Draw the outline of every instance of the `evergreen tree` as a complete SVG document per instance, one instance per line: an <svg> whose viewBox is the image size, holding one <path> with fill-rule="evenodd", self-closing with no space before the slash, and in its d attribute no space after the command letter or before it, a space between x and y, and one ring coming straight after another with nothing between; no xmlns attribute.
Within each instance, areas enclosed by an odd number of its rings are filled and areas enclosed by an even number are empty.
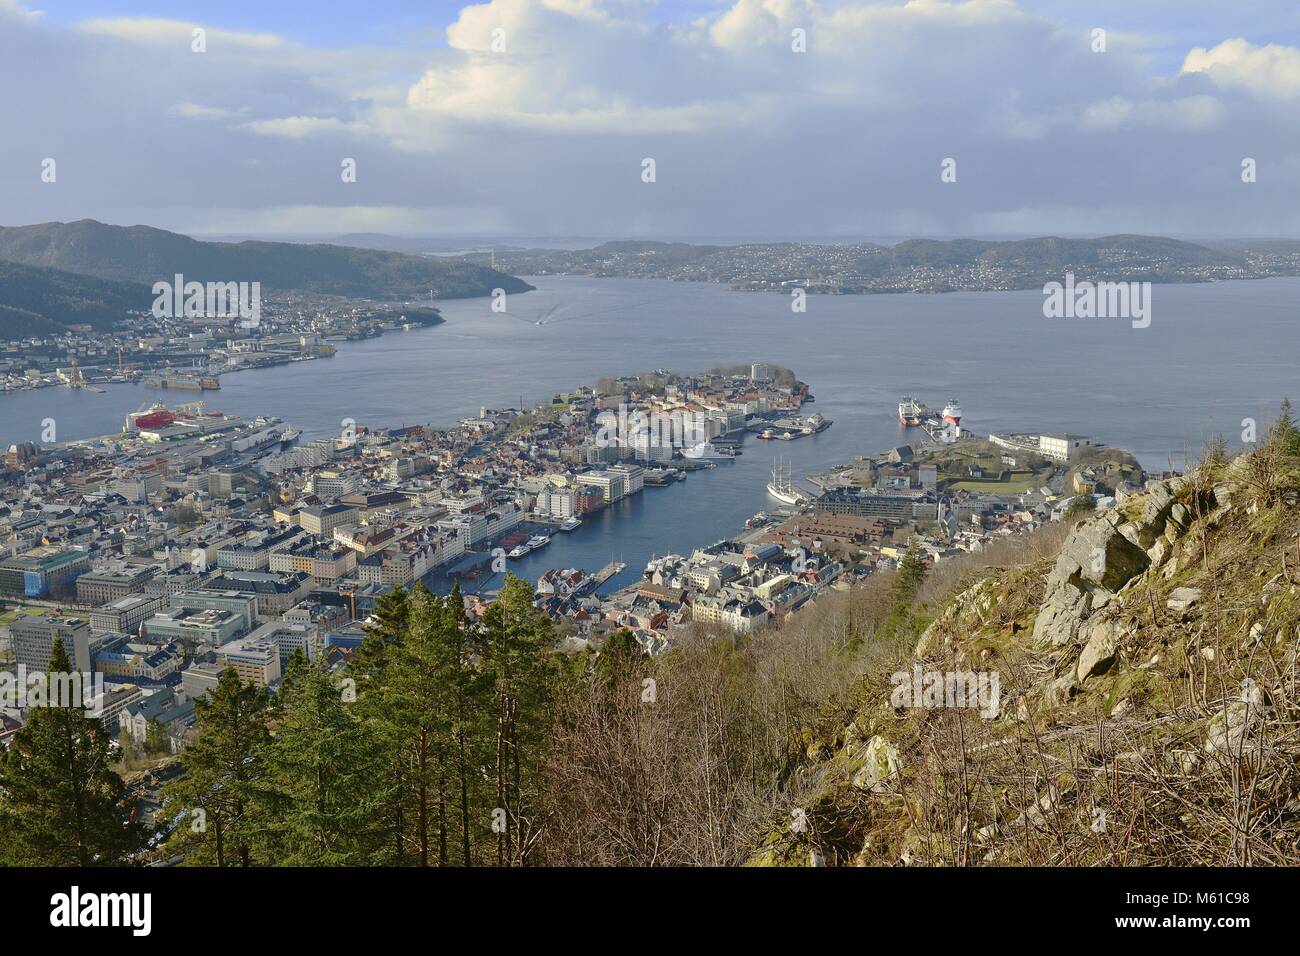
<svg viewBox="0 0 1300 956"><path fill-rule="evenodd" d="M927 574L927 568L922 559L918 547L913 543L901 560L894 578L891 594L891 610L883 625L883 635L888 639L912 636L917 629L913 607Z"/></svg>
<svg viewBox="0 0 1300 956"><path fill-rule="evenodd" d="M308 662L301 652L295 652L284 678L273 715L274 735L265 752L265 772L256 789L254 801L258 821L257 842L275 864L290 866L339 866L366 863L374 850L376 798L372 783L376 767L374 738L369 728L353 714L334 678L319 664Z"/></svg>
<svg viewBox="0 0 1300 956"><path fill-rule="evenodd" d="M185 813L173 839L187 854L187 863L252 865L251 835L255 823L248 819L253 792L264 771L264 750L270 739L267 727L268 696L265 690L242 682L232 668L225 669L210 694L195 700L196 740L181 754L186 776L164 789L165 805L171 813Z"/></svg>
<svg viewBox="0 0 1300 956"><path fill-rule="evenodd" d="M9 865L48 866L87 866L121 864L143 844L143 835L128 806L124 781L111 769L112 741L98 718L85 716L85 701L54 700L49 693L43 705L31 707L27 724L14 735L10 748L0 759L0 858ZM62 641L55 638L47 675L67 675L73 671Z"/></svg>
<svg viewBox="0 0 1300 956"><path fill-rule="evenodd" d="M556 674L549 654L554 642L553 623L535 605L531 586L509 573L496 601L489 606L484 616L484 668L491 681L495 717L495 738L496 810L502 811L496 830L498 865L526 864L541 827L540 811L535 798Z"/></svg>
<svg viewBox="0 0 1300 956"><path fill-rule="evenodd" d="M455 610L420 583L412 590L408 604L408 624L404 642L392 648L383 688L382 709L399 746L400 788L411 811L412 839L419 866L450 863L449 803L456 732L456 669L460 666Z"/></svg>
<svg viewBox="0 0 1300 956"><path fill-rule="evenodd" d="M407 591L398 587L381 596L376 602L373 613L364 628L366 637L353 656L349 671L360 683L376 678L386 665L393 645L400 645L404 639L409 623L409 596Z"/></svg>
<svg viewBox="0 0 1300 956"><path fill-rule="evenodd" d="M893 591L893 603L895 607L910 607L919 592L927 573L927 569L921 557L919 549L913 543L900 561L894 582Z"/></svg>
<svg viewBox="0 0 1300 956"><path fill-rule="evenodd" d="M1300 456L1300 427L1296 423L1290 399L1285 397L1281 404L1278 417L1273 424L1270 436L1270 444L1275 444L1278 451L1285 456L1295 457Z"/></svg>

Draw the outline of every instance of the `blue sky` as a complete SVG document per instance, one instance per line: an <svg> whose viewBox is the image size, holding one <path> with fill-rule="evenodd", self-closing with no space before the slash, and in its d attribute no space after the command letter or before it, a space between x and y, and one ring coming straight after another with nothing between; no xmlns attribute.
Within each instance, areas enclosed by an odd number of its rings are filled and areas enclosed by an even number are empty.
<svg viewBox="0 0 1300 956"><path fill-rule="evenodd" d="M6 90L0 156L2 224L89 217L208 234L331 234L360 231L442 235L763 236L1163 233L1181 235L1295 235L1300 232L1300 9L1295 0L670 0L495 0L483 3L329 0L123 0L0 0L0 82ZM940 162L956 158L957 182L940 183ZM344 183L338 170L347 159L357 163L357 181ZM1256 181L1244 184L1239 170L1248 158L1259 169ZM208 31L203 56L191 49L195 28ZM57 161L56 182L38 175L46 158ZM641 178L646 158L657 163L654 183ZM1105 50L1095 49L1094 28L1106 30ZM796 51L791 38L802 29L807 49Z"/></svg>

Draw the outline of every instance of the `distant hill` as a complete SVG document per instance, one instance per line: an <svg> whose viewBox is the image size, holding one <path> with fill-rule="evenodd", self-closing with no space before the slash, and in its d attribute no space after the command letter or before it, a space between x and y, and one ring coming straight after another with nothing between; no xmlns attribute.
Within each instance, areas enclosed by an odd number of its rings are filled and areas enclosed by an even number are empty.
<svg viewBox="0 0 1300 956"><path fill-rule="evenodd" d="M1041 237L1015 240L913 239L891 245L869 242L830 244L800 242L760 243L728 246L652 241L616 241L576 250L534 249L497 251L497 263L522 275L565 274L729 282L743 288L779 287L797 282L815 290L845 293L1017 289L1040 288L1046 280L1060 280L1068 270L1080 279L1167 282L1188 282L1300 274L1300 255L1294 247L1280 242L1205 245L1165 237L1122 234L1093 238Z"/></svg>
<svg viewBox="0 0 1300 956"><path fill-rule="evenodd" d="M107 328L130 312L149 309L153 299L149 287L143 284L108 280L47 268L36 267L0 260L0 339L11 339L56 332L70 325L87 324L100 328Z"/></svg>
<svg viewBox="0 0 1300 956"><path fill-rule="evenodd" d="M296 290L358 298L420 298L433 290L436 299L488 296L495 287L510 293L525 292L533 287L513 276L458 259L436 258L326 244L248 241L235 243L207 242L148 226L120 227L89 220L0 228L0 258L31 266L49 267L105 279L151 284L181 272L187 281L259 281L265 291Z"/></svg>

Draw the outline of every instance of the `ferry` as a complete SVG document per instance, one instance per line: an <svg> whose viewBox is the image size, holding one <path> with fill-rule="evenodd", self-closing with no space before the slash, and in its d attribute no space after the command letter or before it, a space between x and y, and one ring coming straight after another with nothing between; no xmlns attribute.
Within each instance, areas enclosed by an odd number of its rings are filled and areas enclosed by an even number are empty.
<svg viewBox="0 0 1300 956"><path fill-rule="evenodd" d="M531 549L527 544L522 544L515 547L508 552L508 557L515 559L521 558L528 554Z"/></svg>
<svg viewBox="0 0 1300 956"><path fill-rule="evenodd" d="M576 517L571 517L560 524L559 529L566 532L576 530L582 523L580 519Z"/></svg>
<svg viewBox="0 0 1300 956"><path fill-rule="evenodd" d="M537 535L529 538L525 545L528 550L536 550L550 543L551 537L544 535Z"/></svg>
<svg viewBox="0 0 1300 956"><path fill-rule="evenodd" d="M765 428L757 437L762 440L772 440L776 438L774 430L770 428Z"/></svg>

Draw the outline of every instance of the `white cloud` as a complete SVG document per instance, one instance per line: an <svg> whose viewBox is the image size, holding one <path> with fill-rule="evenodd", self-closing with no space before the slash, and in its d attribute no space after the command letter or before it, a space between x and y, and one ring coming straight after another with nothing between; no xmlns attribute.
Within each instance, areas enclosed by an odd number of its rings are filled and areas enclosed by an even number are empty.
<svg viewBox="0 0 1300 956"><path fill-rule="evenodd" d="M281 38L272 34L259 34L215 29L201 23L155 18L99 18L80 22L78 26L82 31L142 43L158 45L182 45L189 52L194 29L201 28L205 31L209 49L222 45L263 50L277 49L285 43Z"/></svg>
<svg viewBox="0 0 1300 956"><path fill-rule="evenodd" d="M1238 177L1221 178L1224 144L1246 143L1271 173L1255 190L1271 214L1300 222L1300 200L1267 190L1300 161L1289 97L1300 94L1300 49L1235 40L1168 55L1168 38L1115 29L1105 55L1092 53L1090 27L1066 20L1042 0L733 0L694 20L666 22L650 0L498 0L463 6L438 47L316 49L283 37L208 27L208 55L190 53L190 22L102 18L70 28L33 20L11 0L0 0L0 80L8 90L9 136L0 142L0 168L22 171L33 155L59 157L59 188L47 188L34 176L0 176L0 206L12 222L87 216L192 228L210 218L213 231L386 231L512 230L524 233L697 235L958 232L996 227L1045 232L1095 221L1100 231L1141 230L1157 220L1181 229L1252 231L1261 206L1241 202ZM939 160L957 157L960 179L949 188L939 183ZM361 170L356 184L340 182L339 160L355 156ZM658 162L658 183L642 184L639 163L648 155ZM807 29L807 53L790 50L790 29ZM1096 187L1087 197L1069 187L1080 181ZM497 28L506 51L492 52Z"/></svg>
<svg viewBox="0 0 1300 956"><path fill-rule="evenodd" d="M1189 52L1182 66L1182 72L1186 74L1206 74L1219 86L1244 88L1258 94L1280 97L1300 97L1300 49L1276 44L1257 46L1241 38L1226 40L1209 50L1198 46Z"/></svg>
<svg viewBox="0 0 1300 956"><path fill-rule="evenodd" d="M344 132L354 128L354 125L333 117L292 116L257 120L244 124L244 128L261 135L294 139L302 139L316 134Z"/></svg>

